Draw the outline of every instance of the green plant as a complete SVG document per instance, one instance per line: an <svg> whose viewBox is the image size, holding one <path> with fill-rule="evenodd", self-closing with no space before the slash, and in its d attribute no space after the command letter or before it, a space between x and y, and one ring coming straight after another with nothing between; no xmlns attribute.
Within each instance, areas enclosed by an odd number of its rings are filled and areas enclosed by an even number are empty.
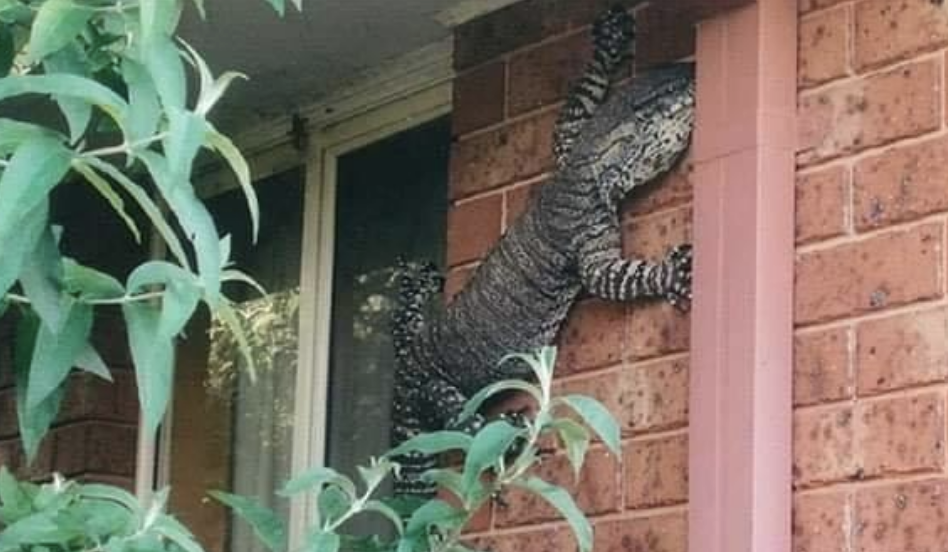
<svg viewBox="0 0 948 552"><path fill-rule="evenodd" d="M528 363L536 377L537 385L515 380L501 381L485 388L467 403L463 415L472 416L489 397L505 392L523 393L530 397L535 405L534 414L524 419L523 424L514 425L503 419L492 421L474 436L454 431L442 431L419 435L359 469L361 489L352 480L329 468L317 468L296 477L288 482L280 494L287 497L309 494L316 505L306 537L308 547L319 552L355 551L378 552L463 552L470 550L462 541L463 530L484 505L510 488L517 488L540 496L555 508L569 523L581 552L590 552L593 542L592 527L566 490L534 475L532 470L542 459L540 444L552 435L558 439L578 476L591 441L590 428L616 457L620 454L620 434L618 426L604 406L593 398L577 395L553 397L552 389L555 349L545 348L534 354L510 356ZM380 484L399 469L390 458L410 452L436 454L459 450L463 459L459 466L431 470L427 474L450 498L435 498L407 511L396 502L377 497ZM231 507L251 525L262 542L273 552L286 552L285 527L276 514L248 498L215 491L212 495ZM380 514L390 521L396 533L395 539L387 540L377 535L369 538L346 534L346 521L365 514ZM561 408L572 412L573 417L561 416Z"/></svg>
<svg viewBox="0 0 948 552"><path fill-rule="evenodd" d="M258 209L246 161L229 138L217 130L207 117L232 83L243 75L230 71L215 78L198 52L174 36L183 7L182 0L0 0L0 108L12 99L27 95L32 104L15 112L19 118L0 117L0 315L12 304L19 310L15 364L20 431L28 456L32 457L58 409L69 372L74 366L108 379L110 372L88 340L96 307L120 307L127 325L146 431L153 432L161 419L170 395L173 343L200 303L235 332L245 351L246 343L222 284L235 281L254 284L248 276L231 266L229 236L221 236L190 178L196 160L203 149L230 165L246 197L255 236L258 223ZM70 230L49 225L50 195L63 184L89 186L104 198L135 239L142 242L153 228L169 253L168 258L141 264L123 281L60 254L59 237ZM48 105L61 112L61 124L44 122L43 113ZM267 0L281 14L285 0ZM142 228L139 210L152 228ZM192 1L203 15L203 0ZM189 91L189 68L196 85Z"/></svg>
<svg viewBox="0 0 948 552"><path fill-rule="evenodd" d="M114 486L95 484L82 484L55 476L51 483L38 485L27 482L17 482L4 467L0 468L0 552L21 552L25 550L39 552L91 551L114 552L132 551L147 552L204 552L187 529L164 511L168 492L159 492L144 506L131 494Z"/></svg>

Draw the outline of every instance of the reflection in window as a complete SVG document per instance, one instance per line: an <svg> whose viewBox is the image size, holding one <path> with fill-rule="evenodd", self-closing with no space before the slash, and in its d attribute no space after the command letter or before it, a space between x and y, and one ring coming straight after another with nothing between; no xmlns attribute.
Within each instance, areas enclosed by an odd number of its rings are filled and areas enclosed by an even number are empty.
<svg viewBox="0 0 948 552"><path fill-rule="evenodd" d="M299 278L302 234L303 172L291 170L256 184L261 207L261 227L257 244L252 243L246 207L240 192L228 192L208 202L222 233L230 233L236 266L253 276L268 292L264 297L248 287L230 286L227 294L237 300L235 312L246 333L256 373L250 374L233 334L205 316L193 320L187 330L187 338L178 345L168 475L172 489L172 510L192 529L210 552L264 552L245 524L234 519L229 512L205 495L207 489L220 489L258 498L261 502L285 514L287 504L273 495L290 476L291 442L298 345Z"/></svg>
<svg viewBox="0 0 948 552"><path fill-rule="evenodd" d="M438 120L340 157L338 165L336 224L333 281L327 464L352 476L356 465L365 464L371 456L377 456L389 447L394 364L391 338L391 314L396 301L397 287L393 272L399 257L408 260L426 259L439 263L443 260L446 222L448 150L450 145L450 126L446 120ZM353 530L377 529L369 523L358 524Z"/></svg>

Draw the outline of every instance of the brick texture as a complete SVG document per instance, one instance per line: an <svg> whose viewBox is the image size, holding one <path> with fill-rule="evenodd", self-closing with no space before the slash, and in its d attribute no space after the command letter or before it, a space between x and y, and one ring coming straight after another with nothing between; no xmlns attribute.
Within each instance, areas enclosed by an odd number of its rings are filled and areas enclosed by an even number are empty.
<svg viewBox="0 0 948 552"><path fill-rule="evenodd" d="M945 522L945 383L948 379L948 304L945 294L946 262L943 243L948 221L948 144L944 135L945 62L948 45L948 12L942 2L923 0L800 0L798 135L796 214L797 255L795 297L794 423L794 552L852 551L869 552L941 550L948 531Z"/></svg>
<svg viewBox="0 0 948 552"><path fill-rule="evenodd" d="M686 544L688 384L690 317L655 300L626 306L583 296L573 307L558 339L559 355L555 392L593 395L615 414L621 424L624 454L621 460L608 455L600 442L593 445L586 468L576 482L562 449L544 460L539 473L575 492L580 506L596 525L596 551L684 552ZM471 267L528 206L533 193L547 182L553 170L552 133L563 99L590 57L589 24L610 0L526 0L460 26L455 32L455 63L459 73L454 109L460 120L455 122L456 141L451 156L448 258L454 269L449 272L448 294L454 294L469 276ZM687 156L668 176L629 195L620 210L624 254L658 261L671 246L692 240L693 173ZM475 545L497 551L570 549L572 540L553 509L537 498L511 491L494 509L489 527L479 526ZM694 22L674 16L658 2L637 7L639 30L638 69L694 53ZM501 67L506 69L504 82L499 82ZM631 65L620 76L633 75ZM498 405L499 411L517 405Z"/></svg>

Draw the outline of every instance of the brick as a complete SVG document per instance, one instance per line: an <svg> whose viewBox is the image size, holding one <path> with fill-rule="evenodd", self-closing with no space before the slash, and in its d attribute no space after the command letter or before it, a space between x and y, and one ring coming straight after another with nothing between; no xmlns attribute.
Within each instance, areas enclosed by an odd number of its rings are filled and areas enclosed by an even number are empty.
<svg viewBox="0 0 948 552"><path fill-rule="evenodd" d="M545 182L541 182L523 186L519 186L506 190L504 194L505 198L505 228L509 228L526 210L534 194L537 190Z"/></svg>
<svg viewBox="0 0 948 552"><path fill-rule="evenodd" d="M17 440L0 441L0 466L4 466L18 478L35 480L48 477L52 470L52 462L53 440L48 435L40 444L36 457L31 463L27 461L21 442Z"/></svg>
<svg viewBox="0 0 948 552"><path fill-rule="evenodd" d="M586 31L567 36L514 55L510 59L508 110L512 117L543 106L555 103L565 98L572 83L581 76L592 53L591 41Z"/></svg>
<svg viewBox="0 0 948 552"><path fill-rule="evenodd" d="M678 358L633 365L623 370L619 403L620 409L616 412L624 434L636 434L673 429L685 426L688 420L689 390L689 358Z"/></svg>
<svg viewBox="0 0 948 552"><path fill-rule="evenodd" d="M543 38L586 26L601 12L617 2L613 0L591 0L580 2L573 0L526 0L460 25L455 31L455 69L462 70L525 46L538 42ZM635 0L620 0L619 4L630 6L635 4Z"/></svg>
<svg viewBox="0 0 948 552"><path fill-rule="evenodd" d="M138 411L137 392L133 374L122 370L114 372L112 383L87 373L76 372L71 375L56 423L65 423L90 419L106 421L124 422L134 424L138 419Z"/></svg>
<svg viewBox="0 0 948 552"><path fill-rule="evenodd" d="M628 357L633 360L643 360L688 350L690 343L690 316L663 302L653 302L648 304L640 303L631 308L628 348Z"/></svg>
<svg viewBox="0 0 948 552"><path fill-rule="evenodd" d="M793 392L795 405L808 405L821 402L839 400L851 397L855 387L850 358L848 330L844 329L833 329L796 336L794 340L794 369Z"/></svg>
<svg viewBox="0 0 948 552"><path fill-rule="evenodd" d="M940 294L938 275L943 249L940 225L927 224L921 226L802 255L796 260L795 303L795 320L799 325L872 311L934 297Z"/></svg>
<svg viewBox="0 0 948 552"><path fill-rule="evenodd" d="M853 418L853 408L849 405L841 405L828 408L811 409L795 412L793 424L793 482L795 487L805 487L856 478L858 472L858 465L854 455L856 451Z"/></svg>
<svg viewBox="0 0 948 552"><path fill-rule="evenodd" d="M910 386L944 381L948 375L948 312L943 307L933 311L919 312L860 323L857 329L857 382L859 395L869 395Z"/></svg>
<svg viewBox="0 0 948 552"><path fill-rule="evenodd" d="M804 94L798 102L799 145L798 162L804 164L824 160L933 130L940 126L940 72L934 61L923 61L902 66L887 72L862 79L846 82L812 94Z"/></svg>
<svg viewBox="0 0 948 552"><path fill-rule="evenodd" d="M566 456L559 454L545 459L536 471L536 475L545 480L564 487L571 493L582 511L588 516L618 511L621 501L621 488L619 484L619 467L615 458L604 450L594 449L589 451L578 482L574 479L574 473ZM504 497L507 507L498 507L495 511L495 525L499 527L507 527L560 519L560 515L541 498L532 493L516 490L509 490Z"/></svg>
<svg viewBox="0 0 948 552"><path fill-rule="evenodd" d="M594 524L595 536L593 549L597 552L686 552L688 548L687 541L687 527L686 514L682 512L674 512L630 519L612 519Z"/></svg>
<svg viewBox="0 0 948 552"><path fill-rule="evenodd" d="M507 70L505 62L494 62L459 75L454 81L452 122L454 135L461 135L502 121L505 117L506 89L506 74Z"/></svg>
<svg viewBox="0 0 948 552"><path fill-rule="evenodd" d="M107 365L111 370L120 369L129 369L133 367L123 316L119 309L108 307L101 307L96 309L96 315L91 337L92 344L99 353Z"/></svg>
<svg viewBox="0 0 948 552"><path fill-rule="evenodd" d="M55 432L55 446L54 469L68 475L74 475L91 472L99 474L130 477L134 476L137 440L137 431L135 427L95 422L87 422L59 427Z"/></svg>
<svg viewBox="0 0 948 552"><path fill-rule="evenodd" d="M550 111L462 140L454 145L450 163L452 197L456 199L495 188L502 185L538 175L553 168L552 145L553 129L557 113Z"/></svg>
<svg viewBox="0 0 948 552"><path fill-rule="evenodd" d="M464 533L468 534L481 532L489 530L492 524L493 502L489 501L477 511L464 528ZM439 489L437 493L438 498L457 508L462 507L460 499L453 494L443 489Z"/></svg>
<svg viewBox="0 0 948 552"><path fill-rule="evenodd" d="M18 418L16 412L15 388L0 390L0 439L9 438L17 436L19 431L18 426Z"/></svg>
<svg viewBox="0 0 948 552"><path fill-rule="evenodd" d="M614 364L623 358L627 327L626 318L626 305L616 302L590 299L576 303L571 309L566 322L557 340L559 348L557 373L562 376Z"/></svg>
<svg viewBox="0 0 948 552"><path fill-rule="evenodd" d="M800 12L804 13L836 5L844 2L848 2L851 0L799 0L798 6Z"/></svg>
<svg viewBox="0 0 948 552"><path fill-rule="evenodd" d="M823 83L846 75L850 53L849 49L853 23L850 6L845 5L833 9L822 11L812 16L801 19L798 32L799 37L798 86L807 87Z"/></svg>
<svg viewBox="0 0 948 552"><path fill-rule="evenodd" d="M855 64L860 70L905 58L923 52L937 49L948 43L948 13L940 3L929 0L902 0L897 2L890 0L868 0L855 3Z"/></svg>
<svg viewBox="0 0 948 552"><path fill-rule="evenodd" d="M632 216L648 214L663 209L689 203L693 197L693 185L694 169L689 152L668 174L633 191L624 201L621 208L625 220Z"/></svg>
<svg viewBox="0 0 948 552"><path fill-rule="evenodd" d="M695 19L689 15L683 17L679 9L656 2L636 12L637 33L636 46L636 64L638 69L676 61L695 54L696 44Z"/></svg>
<svg viewBox="0 0 948 552"><path fill-rule="evenodd" d="M501 230L502 206L502 195L495 194L459 204L452 207L449 212L448 219L447 241L448 245L447 259L448 265L452 267L477 260L487 253L500 236Z"/></svg>
<svg viewBox="0 0 948 552"><path fill-rule="evenodd" d="M571 550L577 548L569 530L565 528L558 528L544 527L538 529L521 532L498 535L489 535L475 538L469 543L471 547L477 550L488 550L492 552L547 552L555 550Z"/></svg>
<svg viewBox="0 0 948 552"><path fill-rule="evenodd" d="M865 477L939 470L944 467L945 403L942 394L922 395L881 400L857 405L856 416L857 445L860 467L860 475Z"/></svg>
<svg viewBox="0 0 948 552"><path fill-rule="evenodd" d="M842 550L851 550L850 541L850 534L852 506L852 496L847 492L825 493L794 496L793 507L792 538L792 552L818 552Z"/></svg>
<svg viewBox="0 0 948 552"><path fill-rule="evenodd" d="M631 442L624 452L624 476L626 484L626 509L641 509L679 504L688 501L688 435L675 436Z"/></svg>
<svg viewBox="0 0 948 552"><path fill-rule="evenodd" d="M847 193L850 177L849 168L838 166L805 175L797 175L795 191L796 212L795 221L795 238L797 243L805 243L842 235L846 232Z"/></svg>
<svg viewBox="0 0 948 552"><path fill-rule="evenodd" d="M693 215L691 206L684 206L652 215L634 218L623 227L623 254L628 258L638 258L658 261L662 259L671 247L692 242Z"/></svg>
<svg viewBox="0 0 948 552"><path fill-rule="evenodd" d="M853 521L855 552L932 551L943 550L948 528L948 518L945 514L948 509L948 483L942 478L864 488L856 491Z"/></svg>
<svg viewBox="0 0 948 552"><path fill-rule="evenodd" d="M912 145L890 149L877 156L864 159L857 164L854 173L854 215L856 227L862 230L869 229L918 218L928 214L948 209L948 194L944 194L944 168L948 163L948 139L941 138Z"/></svg>

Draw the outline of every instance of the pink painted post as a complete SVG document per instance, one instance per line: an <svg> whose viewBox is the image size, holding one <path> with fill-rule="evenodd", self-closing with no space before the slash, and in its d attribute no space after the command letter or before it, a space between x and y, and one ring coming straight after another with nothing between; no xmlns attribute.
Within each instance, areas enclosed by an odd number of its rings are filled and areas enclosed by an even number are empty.
<svg viewBox="0 0 948 552"><path fill-rule="evenodd" d="M698 117L695 144L695 298L693 307L690 424L690 462L689 550L696 552L786 552L790 551L791 493L791 432L792 312L796 79L796 2L791 0L759 0L756 4L724 13L699 23L697 51L698 89Z"/></svg>

